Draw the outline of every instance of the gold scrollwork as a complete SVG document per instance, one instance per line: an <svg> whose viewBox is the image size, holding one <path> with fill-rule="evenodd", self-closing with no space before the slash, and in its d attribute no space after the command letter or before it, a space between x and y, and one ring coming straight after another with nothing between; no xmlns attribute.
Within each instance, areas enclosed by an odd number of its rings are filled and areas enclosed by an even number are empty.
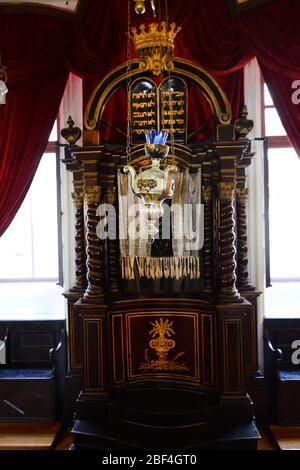
<svg viewBox="0 0 300 470"><path fill-rule="evenodd" d="M163 70L173 70L174 66L172 59L174 47L174 38L181 29L182 28L176 26L173 22L169 27L165 21L160 23L152 23L148 25L141 25L139 34L136 27L131 29L131 37L138 55L142 61L142 69L149 70L155 75L159 76Z"/></svg>
<svg viewBox="0 0 300 470"><path fill-rule="evenodd" d="M85 186L84 191L86 200L88 204L97 204L100 202L101 194L101 187L99 186Z"/></svg>
<svg viewBox="0 0 300 470"><path fill-rule="evenodd" d="M74 192L71 194L74 205L76 209L81 209L83 204L83 199L84 197L83 192Z"/></svg>
<svg viewBox="0 0 300 470"><path fill-rule="evenodd" d="M167 319L165 321L161 318L150 323L153 328L151 330L149 334L152 338L149 342L149 346L156 351L158 358L155 360L150 360L147 347L145 350L145 362L142 362L139 367L140 370L163 371L189 371L189 370L185 363L182 363L178 361L186 352L180 352L172 359L167 358L170 350L176 347L176 341L170 338L172 335L176 336L173 326L174 322Z"/></svg>
<svg viewBox="0 0 300 470"><path fill-rule="evenodd" d="M240 188L236 189L236 195L238 202L243 203L247 203L248 199L248 195L249 193L248 188Z"/></svg>
<svg viewBox="0 0 300 470"><path fill-rule="evenodd" d="M117 194L116 187L114 186L109 186L106 192L106 200L108 204L112 204L112 205L116 204L117 198Z"/></svg>
<svg viewBox="0 0 300 470"><path fill-rule="evenodd" d="M222 183L218 183L218 196L219 200L224 201L232 201L233 197L233 193L235 189L236 184L233 182L220 182Z"/></svg>
<svg viewBox="0 0 300 470"><path fill-rule="evenodd" d="M146 71L150 71L157 76L161 75L163 70L170 71L174 69L174 65L170 55L167 53L163 53L162 54L158 47L156 51L149 51L145 57L141 58L141 69Z"/></svg>

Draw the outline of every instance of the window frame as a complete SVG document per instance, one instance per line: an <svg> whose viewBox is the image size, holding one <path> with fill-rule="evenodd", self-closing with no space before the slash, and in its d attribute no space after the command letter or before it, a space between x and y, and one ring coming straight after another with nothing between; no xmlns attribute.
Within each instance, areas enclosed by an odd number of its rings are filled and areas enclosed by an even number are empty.
<svg viewBox="0 0 300 470"><path fill-rule="evenodd" d="M63 276L63 246L62 223L62 215L63 215L61 207L61 182L60 159L60 148L58 142L59 135L60 131L60 120L58 115L56 119L57 127L57 133L56 140L51 141L49 140L41 158L43 158L44 154L51 153L55 154L56 175L57 217L57 245L58 267L58 277L36 277L32 278L28 277L24 278L20 277L12 278L0 278L0 284L11 283L27 283L56 282L57 285L62 286L64 281Z"/></svg>
<svg viewBox="0 0 300 470"><path fill-rule="evenodd" d="M265 267L266 287L271 287L273 282L283 283L300 282L300 278L294 278L280 277L272 278L271 273L270 239L269 203L269 156L268 151L269 149L288 148L294 148L287 135L285 136L266 136L266 131L265 110L272 108L277 111L273 101L273 105L265 105L265 97L264 86L266 83L262 74L260 71L261 95L261 127L264 143L264 191L265 227Z"/></svg>

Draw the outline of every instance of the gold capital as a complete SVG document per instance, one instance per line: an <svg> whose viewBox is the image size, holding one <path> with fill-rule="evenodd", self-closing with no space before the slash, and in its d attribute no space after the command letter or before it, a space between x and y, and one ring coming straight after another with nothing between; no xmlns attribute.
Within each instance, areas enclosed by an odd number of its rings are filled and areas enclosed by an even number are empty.
<svg viewBox="0 0 300 470"><path fill-rule="evenodd" d="M108 204L112 204L112 205L116 203L116 199L117 194L116 191L116 187L114 186L109 186L106 193L106 199Z"/></svg>
<svg viewBox="0 0 300 470"><path fill-rule="evenodd" d="M85 197L88 204L97 204L100 202L101 194L101 187L99 186L85 186L84 190L85 194Z"/></svg>
<svg viewBox="0 0 300 470"><path fill-rule="evenodd" d="M235 189L235 185L237 185L233 182L220 182L222 183L218 183L218 196L219 200L224 201L232 201L233 197L233 193Z"/></svg>
<svg viewBox="0 0 300 470"><path fill-rule="evenodd" d="M248 188L240 188L236 189L236 194L238 202L242 203L246 203L248 199L248 195L249 193Z"/></svg>
<svg viewBox="0 0 300 470"><path fill-rule="evenodd" d="M81 209L83 204L83 196L84 198L83 192L74 192L71 194L74 205L76 209Z"/></svg>

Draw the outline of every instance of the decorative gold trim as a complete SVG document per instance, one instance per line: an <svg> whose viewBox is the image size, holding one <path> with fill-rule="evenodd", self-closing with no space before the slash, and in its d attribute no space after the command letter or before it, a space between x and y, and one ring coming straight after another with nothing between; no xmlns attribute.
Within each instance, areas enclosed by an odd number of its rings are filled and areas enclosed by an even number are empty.
<svg viewBox="0 0 300 470"><path fill-rule="evenodd" d="M84 196L83 192L74 192L71 194L74 205L76 209L81 209L83 206L83 202Z"/></svg>
<svg viewBox="0 0 300 470"><path fill-rule="evenodd" d="M101 194L101 187L99 186L85 186L84 189L84 195L88 205L91 204L97 204L100 202Z"/></svg>
<svg viewBox="0 0 300 470"><path fill-rule="evenodd" d="M140 74L144 69L144 62L140 59L134 59L129 62L129 66L134 65L139 65L138 70L130 70L129 74L127 70L111 82L99 99L93 115L93 119L87 120L92 104L99 89L103 84L111 75L115 75L117 71L124 68L124 63L115 68L102 79L94 90L88 102L85 113L84 124L87 130L95 130L100 117L101 120L104 107L111 92L118 83L121 87L121 83L128 78ZM224 124L228 124L231 122L232 116L231 106L226 95L218 83L208 71L190 61L176 57L174 57L173 61L189 65L207 76L214 84L222 97L226 107L226 113L222 113L217 100L211 89L206 84L206 83L193 73L179 69L174 66L173 73L177 73L190 78L200 85L206 92L208 96L204 95L218 118L220 123Z"/></svg>
<svg viewBox="0 0 300 470"><path fill-rule="evenodd" d="M108 204L115 205L117 200L117 191L115 186L110 184L106 192L106 200Z"/></svg>
<svg viewBox="0 0 300 470"><path fill-rule="evenodd" d="M227 393L231 395L237 395L243 394L243 379L241 371L243 348L241 331L243 324L242 319L224 319L223 322L223 348L224 386L224 393ZM229 371L232 366L233 365L229 365L229 361L228 352L231 346L228 343L228 326L231 322L231 324L236 324L238 328L238 351L237 355L238 365L238 383L240 388L237 390L230 390L229 387L230 380L229 375Z"/></svg>
<svg viewBox="0 0 300 470"><path fill-rule="evenodd" d="M97 104L93 117L93 119L88 121L87 117L95 97L99 89L103 84L111 75L115 75L117 71L122 69L126 64L123 63L112 70L101 80L94 90L88 102L85 113L84 120L84 124L87 130L92 130L96 129L99 118L99 116L101 120L104 107L112 89L118 84L121 86L122 81L126 80L127 78L132 77L138 74L142 71L142 67L143 63L140 59L133 59L128 62L128 66L131 67L131 65L138 64L140 69L132 71L131 68L129 74L127 71L112 81L105 91L101 96Z"/></svg>
<svg viewBox="0 0 300 470"><path fill-rule="evenodd" d="M252 336L252 349L251 353L252 359L252 363L251 365L255 371L256 373L257 367L258 358L257 355L257 327L256 310L256 306L252 304L251 307L251 316Z"/></svg>
<svg viewBox="0 0 300 470"><path fill-rule="evenodd" d="M238 202L243 203L247 203L248 199L249 192L248 188L237 188L236 190L236 194Z"/></svg>
<svg viewBox="0 0 300 470"><path fill-rule="evenodd" d="M201 318L202 338L202 367L203 381L203 385L212 386L216 385L215 384L214 373L214 348L213 343L214 345L213 338L213 322L212 315L210 314L201 314ZM205 343L204 326L204 322L205 318L208 318L210 323L210 344L211 366L211 378L212 378L211 382L207 381L205 375L205 355L206 357L205 350Z"/></svg>
<svg viewBox="0 0 300 470"><path fill-rule="evenodd" d="M174 45L174 39L176 35L181 30L180 26L176 28L176 23L171 23L170 27L164 20L160 23L151 23L147 25L142 24L139 28L140 30L140 34L137 33L137 28L135 27L131 28L131 38L134 44L136 52L143 63L143 68L150 71L157 76L161 75L163 70L169 71L173 69L174 67L172 60Z"/></svg>
<svg viewBox="0 0 300 470"><path fill-rule="evenodd" d="M151 370L156 372L161 371L190 371L184 362L180 362L177 360L187 353L184 350L176 354L173 359L168 359L169 351L176 347L176 341L170 337L176 334L173 325L175 323L167 318L165 322L161 316L158 321L150 322L151 326L153 327L149 333L152 338L149 342L150 348L155 349L158 358L155 360L150 360L148 353L148 348L145 349L145 362L140 363L139 370Z"/></svg>
<svg viewBox="0 0 300 470"><path fill-rule="evenodd" d="M77 363L74 356L75 356L75 350L76 352L75 343L75 332L74 321L75 323L74 317L77 315L75 310L74 305L73 305L69 307L69 319L70 325L69 323L70 335L70 344L71 348L70 357L70 365L72 369L77 369L81 370L82 369L82 365L81 363Z"/></svg>
<svg viewBox="0 0 300 470"><path fill-rule="evenodd" d="M232 113L231 106L226 95L223 90L218 83L211 74L209 74L207 70L191 62L191 61L176 57L173 59L179 62L184 63L192 66L196 69L207 75L218 89L221 95L226 106L226 113L222 113L219 107L219 105L214 95L209 87L196 75L192 73L178 69L175 66L172 72L175 73L180 73L194 80L208 93L209 99L206 97L213 111L215 111L220 123L223 124L230 124L232 117Z"/></svg>
<svg viewBox="0 0 300 470"><path fill-rule="evenodd" d="M218 199L221 201L232 201L233 199L233 193L235 189L236 183L230 182L220 182L222 183L218 183Z"/></svg>
<svg viewBox="0 0 300 470"><path fill-rule="evenodd" d="M125 379L124 360L125 355L124 354L124 342L123 340L124 336L123 319L123 315L121 314L115 314L111 317L112 339L112 344L113 364L113 368L114 384L116 385L124 383ZM117 376L116 372L117 372L116 364L115 345L115 332L114 323L116 319L116 318L120 318L121 340L122 362L121 368L122 370L122 378L121 380L117 380L116 376Z"/></svg>
<svg viewBox="0 0 300 470"><path fill-rule="evenodd" d="M198 314L189 313L183 312L179 313L169 312L158 313L148 312L136 312L134 313L126 313L126 324L127 340L126 349L128 369L127 374L130 381L150 379L158 380L166 378L167 379L180 379L180 382L187 378L189 382L196 382L200 383L200 373L199 366L200 362L199 341L199 337ZM167 374L160 373L154 374L133 374L132 357L131 344L132 346L131 337L130 320L133 318L140 318L142 317L171 317L191 318L194 323L194 375L175 374L171 373Z"/></svg>
<svg viewBox="0 0 300 470"><path fill-rule="evenodd" d="M141 50L158 47L161 48L167 47L174 48L174 40L177 34L181 31L181 27L176 28L176 24L172 22L169 26L164 20L160 23L141 24L139 27L140 32L139 34L136 27L131 28L131 39L134 44L137 54Z"/></svg>
<svg viewBox="0 0 300 470"><path fill-rule="evenodd" d="M86 389L83 391L87 390L89 393L94 392L104 392L104 376L103 365L101 361L104 357L103 352L103 340L102 336L103 330L103 325L102 327L103 319L95 319L95 317L84 317L84 335L85 343L84 354L84 360L85 366L84 371L85 383ZM97 327L97 332L98 370L98 382L100 386L96 388L91 387L87 386L91 383L90 370L91 365L95 366L95 358L90 358L89 351L89 342L88 327L93 323L95 323Z"/></svg>

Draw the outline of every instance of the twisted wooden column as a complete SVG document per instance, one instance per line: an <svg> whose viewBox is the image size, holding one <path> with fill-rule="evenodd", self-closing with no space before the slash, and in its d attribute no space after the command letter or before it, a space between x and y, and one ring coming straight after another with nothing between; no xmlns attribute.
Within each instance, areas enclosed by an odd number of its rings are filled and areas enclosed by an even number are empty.
<svg viewBox="0 0 300 470"><path fill-rule="evenodd" d="M120 266L118 245L117 228L116 226L116 237L117 238L113 239L108 235L107 244L107 251L108 273L109 284L108 289L111 294L118 294L120 291L120 285L119 281L120 277ZM106 195L106 199L107 203L111 205L113 209L113 213L108 212L108 226L113 226L113 223L117 221L116 213L117 195L117 190L114 185L110 184L107 189ZM111 217L114 220L110 220Z"/></svg>
<svg viewBox="0 0 300 470"><path fill-rule="evenodd" d="M202 186L202 192L204 204L204 291L208 293L212 293L213 287L213 227L212 222L213 218L212 213L212 186Z"/></svg>
<svg viewBox="0 0 300 470"><path fill-rule="evenodd" d="M88 303L101 303L104 297L103 280L102 246L101 241L98 237L96 231L97 225L99 221L96 214L97 208L100 202L101 194L101 190L100 186L85 186L85 196L87 204L87 229L86 238L87 246L86 244L87 260L87 277L88 285L82 301Z"/></svg>
<svg viewBox="0 0 300 470"><path fill-rule="evenodd" d="M239 300L240 296L236 288L236 265L235 228L234 213L233 196L235 187L235 183L231 182L222 182L218 184L219 212L219 225L218 229L219 255L219 300L225 303L234 302Z"/></svg>
<svg viewBox="0 0 300 470"><path fill-rule="evenodd" d="M86 284L86 258L85 253L84 230L84 220L83 205L84 197L83 192L75 192L71 194L75 209L75 282L74 286L70 289L72 293L73 292L84 292Z"/></svg>
<svg viewBox="0 0 300 470"><path fill-rule="evenodd" d="M240 291L247 291L253 289L250 279L248 267L249 263L248 256L248 247L247 224L247 212L248 190L247 188L238 188L236 191L236 199L237 221L237 257L238 279L237 285L238 285Z"/></svg>

